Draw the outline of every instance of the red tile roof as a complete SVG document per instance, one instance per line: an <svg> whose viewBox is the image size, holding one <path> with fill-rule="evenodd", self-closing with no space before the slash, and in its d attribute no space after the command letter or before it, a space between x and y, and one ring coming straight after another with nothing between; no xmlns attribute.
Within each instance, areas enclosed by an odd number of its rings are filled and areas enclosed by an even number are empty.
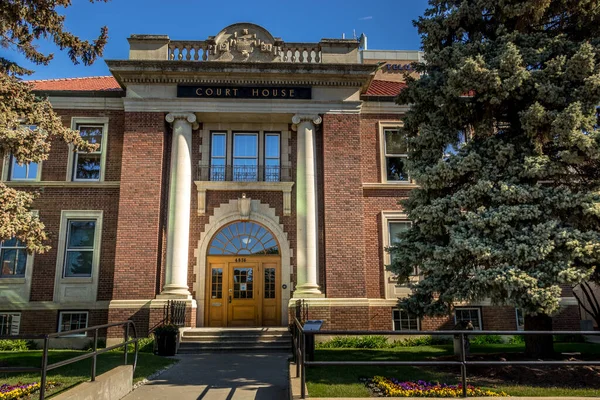
<svg viewBox="0 0 600 400"><path fill-rule="evenodd" d="M367 90L363 95L366 96L397 96L404 87L406 87L406 83L402 82L398 82L381 80L373 80Z"/></svg>
<svg viewBox="0 0 600 400"><path fill-rule="evenodd" d="M64 79L34 80L28 82L33 84L33 90L42 91L122 91L122 89L113 76L100 76L98 77L68 78Z"/></svg>

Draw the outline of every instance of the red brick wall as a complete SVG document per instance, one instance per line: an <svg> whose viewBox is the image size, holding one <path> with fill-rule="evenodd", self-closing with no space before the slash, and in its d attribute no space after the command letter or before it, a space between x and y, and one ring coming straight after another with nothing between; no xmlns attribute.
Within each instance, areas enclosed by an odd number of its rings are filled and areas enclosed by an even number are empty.
<svg viewBox="0 0 600 400"><path fill-rule="evenodd" d="M52 247L48 252L34 255L34 264L32 274L31 301L53 301L54 286L57 258L61 210L103 210L102 240L100 252L99 280L97 300L110 300L112 295L114 274L119 188L67 188L45 187L35 201L32 208L38 210L41 221L45 224L49 239L47 243Z"/></svg>
<svg viewBox="0 0 600 400"><path fill-rule="evenodd" d="M581 318L579 306L575 305L571 305L569 306L565 306L560 308L559 312L553 318L553 330L580 330L580 322Z"/></svg>
<svg viewBox="0 0 600 400"><path fill-rule="evenodd" d="M64 125L70 128L72 117L84 117L88 118L99 117L108 117L108 136L106 148L106 162L105 181L119 181L121 176L121 161L123 142L124 116L124 112L117 110L113 111L95 110L78 110L60 109L55 110L60 117ZM67 174L68 153L69 149L67 144L58 138L53 138L48 160L44 161L42 167L42 181L65 181Z"/></svg>
<svg viewBox="0 0 600 400"><path fill-rule="evenodd" d="M75 309L66 307L62 310L27 310L21 312L20 334L29 334L33 335L40 334L54 333L58 331L59 315L59 311L72 311ZM88 312L88 327L106 324L108 319L108 314L107 310L80 310ZM99 332L99 336L105 336L105 331ZM88 336L93 336L93 333L89 333Z"/></svg>
<svg viewBox="0 0 600 400"><path fill-rule="evenodd" d="M164 181L164 168L169 168L165 161L164 147L166 139L164 113L149 113L135 112L126 113L123 146L123 168L121 178L121 193L119 201L119 221L115 262L114 292L113 299L153 299L157 292L157 276L160 276L161 252L161 213L163 206L163 191L169 190Z"/></svg>
<svg viewBox="0 0 600 400"><path fill-rule="evenodd" d="M517 330L516 312L514 307L482 307L482 322L484 330Z"/></svg>
<svg viewBox="0 0 600 400"><path fill-rule="evenodd" d="M367 297L366 283L367 278L364 268L364 248L362 190L360 128L358 115L324 114L323 119L323 132L324 220L325 243L326 289L327 297L338 298Z"/></svg>

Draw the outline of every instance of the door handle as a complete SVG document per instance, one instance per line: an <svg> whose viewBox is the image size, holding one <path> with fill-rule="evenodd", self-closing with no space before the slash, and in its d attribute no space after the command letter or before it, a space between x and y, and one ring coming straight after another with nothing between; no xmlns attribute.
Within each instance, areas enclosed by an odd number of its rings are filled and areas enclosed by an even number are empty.
<svg viewBox="0 0 600 400"><path fill-rule="evenodd" d="M228 302L231 303L232 301L232 297L230 294L228 297Z"/></svg>

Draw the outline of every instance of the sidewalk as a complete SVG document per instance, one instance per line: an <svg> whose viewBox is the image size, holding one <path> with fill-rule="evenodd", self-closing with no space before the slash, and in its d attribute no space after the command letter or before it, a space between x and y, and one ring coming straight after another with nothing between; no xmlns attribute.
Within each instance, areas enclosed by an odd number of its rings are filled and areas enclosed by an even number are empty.
<svg viewBox="0 0 600 400"><path fill-rule="evenodd" d="M176 357L181 361L155 379L133 391L123 400L280 400L289 399L288 386L288 353L259 354L251 353L240 354L230 353L206 353L208 354L180 355Z"/></svg>

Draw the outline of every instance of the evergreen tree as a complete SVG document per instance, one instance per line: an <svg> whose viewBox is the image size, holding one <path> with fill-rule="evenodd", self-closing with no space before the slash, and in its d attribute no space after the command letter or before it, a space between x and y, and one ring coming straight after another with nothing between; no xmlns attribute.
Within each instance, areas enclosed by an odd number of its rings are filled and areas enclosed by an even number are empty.
<svg viewBox="0 0 600 400"><path fill-rule="evenodd" d="M408 79L408 86L399 96L398 103L412 105L404 119L404 132L408 137L410 174L420 186L403 203L414 226L402 236L400 244L390 250L395 253L392 269L404 281L416 266L423 273L410 298L400 300L400 306L419 315L448 314L455 302L473 302L489 299L495 304L519 307L526 313L525 330L551 330L551 316L559 312L562 288L585 281L593 275L600 257L600 139L597 129L597 107L600 103L600 0L430 0L426 14L414 22L422 38L425 62L415 66L422 74L420 79ZM526 342L528 353L539 355L552 351L552 337L530 338Z"/></svg>
<svg viewBox="0 0 600 400"><path fill-rule="evenodd" d="M19 164L36 163L47 159L51 139L58 138L74 145L74 150L89 151L96 149L96 145L90 145L80 137L78 132L64 127L59 117L54 113L48 100L37 97L31 92L31 85L21 80L22 75L29 75L33 72L5 58L0 56L0 155L11 155ZM48 65L54 55L41 53L35 44L38 39L51 39L61 50L67 49L70 60L75 64L82 62L86 65L90 65L101 55L107 39L107 28L103 26L99 37L92 43L82 40L64 29L64 17L57 12L58 7L66 8L71 5L71 0L3 0L0 4L0 48L17 51L35 64ZM36 215L31 214L29 210L34 198L34 193L11 188L0 182L0 241L16 237L25 243L29 251L42 252L49 248L43 243L46 238L43 224Z"/></svg>

